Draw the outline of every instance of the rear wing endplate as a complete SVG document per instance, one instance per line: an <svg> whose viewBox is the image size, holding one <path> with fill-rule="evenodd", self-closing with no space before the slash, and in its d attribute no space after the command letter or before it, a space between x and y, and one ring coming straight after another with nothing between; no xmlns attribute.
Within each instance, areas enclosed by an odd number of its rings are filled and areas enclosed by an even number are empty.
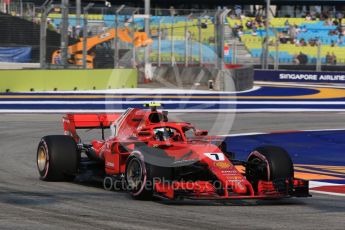
<svg viewBox="0 0 345 230"><path fill-rule="evenodd" d="M78 129L102 129L102 137L104 140L104 129L109 128L111 124L117 120L121 115L120 113L117 114L115 113L111 114L66 114L66 115L63 119L63 123L64 131L65 135L69 135L72 136L79 143L80 139L76 131Z"/></svg>

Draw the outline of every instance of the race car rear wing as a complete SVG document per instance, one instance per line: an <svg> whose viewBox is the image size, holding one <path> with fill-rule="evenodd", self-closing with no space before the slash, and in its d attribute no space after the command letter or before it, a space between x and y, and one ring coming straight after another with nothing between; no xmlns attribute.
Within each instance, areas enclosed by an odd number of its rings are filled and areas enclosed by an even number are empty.
<svg viewBox="0 0 345 230"><path fill-rule="evenodd" d="M120 113L114 113L110 114L66 114L66 115L63 119L63 123L64 131L65 135L69 135L71 136L79 143L80 139L76 131L78 129L96 129L94 128L102 129L102 139L104 139L104 129L109 128L112 123L118 119L121 115Z"/></svg>

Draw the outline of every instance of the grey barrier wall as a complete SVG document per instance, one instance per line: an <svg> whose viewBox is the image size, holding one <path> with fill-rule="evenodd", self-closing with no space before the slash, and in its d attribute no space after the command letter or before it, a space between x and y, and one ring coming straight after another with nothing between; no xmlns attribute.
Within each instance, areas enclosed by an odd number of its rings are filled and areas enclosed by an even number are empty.
<svg viewBox="0 0 345 230"><path fill-rule="evenodd" d="M290 71L280 70L254 70L254 80L258 81L262 81L285 82L299 82L322 83L340 83L345 84L345 71L328 72L306 71L296 71L288 70Z"/></svg>
<svg viewBox="0 0 345 230"><path fill-rule="evenodd" d="M252 66L242 66L238 68L231 69L234 74L234 80L236 89L239 91L247 90L253 88L254 84L254 70Z"/></svg>
<svg viewBox="0 0 345 230"><path fill-rule="evenodd" d="M177 66L169 66L153 67L153 80L160 82L167 82L174 85L182 87L183 86L192 86L196 84L201 86L208 87L210 81L212 81L213 89L221 91L241 91L251 89L253 86L253 75L254 71L252 66L243 66L235 68L220 70L213 67L189 67L181 66L175 65ZM144 83L145 75L144 68L139 68L139 83Z"/></svg>

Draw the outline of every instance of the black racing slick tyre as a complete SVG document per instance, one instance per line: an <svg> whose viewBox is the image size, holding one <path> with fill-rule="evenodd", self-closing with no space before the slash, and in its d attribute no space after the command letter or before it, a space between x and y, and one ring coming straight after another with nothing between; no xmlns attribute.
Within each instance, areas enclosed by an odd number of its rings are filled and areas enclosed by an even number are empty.
<svg viewBox="0 0 345 230"><path fill-rule="evenodd" d="M39 143L37 151L37 166L40 177L41 180L48 181L61 181L73 179L76 174L78 170L78 166L80 161L80 153L78 150L77 145L73 138L69 136L61 135L52 135L43 137Z"/></svg>
<svg viewBox="0 0 345 230"><path fill-rule="evenodd" d="M158 181L170 181L172 178L173 170L171 166L172 161L170 157L168 157L164 151L160 149L143 146L138 149L134 151L129 157L127 161L125 175L125 179L127 188L134 199L144 200L148 200L152 199L153 194L154 190L154 183ZM159 162L156 162L156 157L153 161L152 156L159 156Z"/></svg>
<svg viewBox="0 0 345 230"><path fill-rule="evenodd" d="M294 173L293 164L291 159L287 151L280 147L274 146L262 146L255 149L249 154L247 162L246 173L246 177L248 181L252 183L254 189L257 189L258 181L261 180L268 181L289 180L294 177Z"/></svg>

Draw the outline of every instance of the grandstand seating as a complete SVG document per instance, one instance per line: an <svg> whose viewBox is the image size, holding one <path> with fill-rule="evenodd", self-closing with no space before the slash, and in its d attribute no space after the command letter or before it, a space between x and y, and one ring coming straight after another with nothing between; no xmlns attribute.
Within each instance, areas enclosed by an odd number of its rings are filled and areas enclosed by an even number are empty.
<svg viewBox="0 0 345 230"><path fill-rule="evenodd" d="M328 52L336 54L339 63L344 55L345 43L345 39L342 37L342 44L337 45L337 47L331 47L331 43L340 41L337 35L329 35L329 31L336 30L336 26L332 25L325 25L325 21L315 20L306 20L303 18L273 18L271 21L271 27L269 31L270 41L275 41L278 32L287 31L286 21L291 25L296 25L300 28L305 28L306 32L301 32L297 34L296 39L304 38L307 42L310 39L319 38L322 44L321 51L322 63L326 62L325 56ZM193 41L198 41L198 23L197 19L187 20L186 16L179 16L175 17L167 16L151 16L151 31L157 31L159 22L163 20L161 28L166 31L167 36L163 39L171 39L171 26L174 25L175 57L184 57L185 49L184 43L185 37L185 28L186 22ZM253 18L248 17L242 20L227 18L227 21L230 27L241 24L244 29L241 39L245 46L254 58L260 57L262 53L262 49L263 39L266 35L266 31L264 27L257 27L256 36L252 35L252 31L246 28L246 21ZM308 46L304 47L299 47L293 44L279 44L278 53L279 63L292 63L295 56L301 51L309 56L309 63L315 63L317 56L317 48ZM207 28L202 30L203 53L203 60L208 60L213 61L214 57L214 48L213 44L214 40L214 26L211 19L207 19ZM87 18L91 21L102 23L106 27L114 27L115 15L102 15L90 14ZM57 27L61 22L61 14L50 14L49 16ZM162 55L170 53L171 47L170 41L163 41L164 45L161 47L170 47L162 49ZM144 25L144 19L140 18L135 18L135 25L137 29L142 29ZM269 54L272 59L276 58L276 48L272 44L269 48ZM192 57L197 60L198 56L198 45L194 44L191 48L193 52ZM153 51L151 57L156 59L157 53L157 41L155 41L152 49ZM121 26L128 20L130 16L120 15L119 19ZM76 26L76 16L72 14L69 17L71 26ZM231 60L232 50L226 58L226 62Z"/></svg>
<svg viewBox="0 0 345 230"><path fill-rule="evenodd" d="M318 55L318 51L316 46L298 46L288 43L284 44L280 43L278 48L274 45L277 38L277 34L288 31L287 21L291 25L297 25L299 29L303 28L306 31L300 31L296 36L297 40L303 39L306 41L317 38L321 41L322 46L320 52L322 64L326 62L325 56L328 52L333 53L337 58L337 62L345 62L345 35L339 40L339 35L330 35L330 31L337 30L336 25L326 25L326 22L321 20L307 20L303 18L274 18L270 21L269 38L271 43L269 46L269 54L272 59L278 58L280 63L292 63L296 55L300 52L307 54L310 63L315 63ZM174 37L175 43L174 52L174 56L183 59L185 52L185 26L187 22L187 29L193 42L188 44L188 48L191 53L191 58L195 60L199 59L198 30L198 19L189 19L185 16L178 16L174 17L168 16L151 16L151 32L157 31L159 22L163 21L161 27L165 32L162 42L162 47L161 51L162 57L169 56L171 51L171 27L174 26ZM262 26L257 28L256 35L252 35L252 30L248 29L245 24L249 19L253 20L254 18L247 17L243 19L233 19L229 17L227 20L229 27L233 28L236 25L243 25L243 33L240 37L246 48L254 58L259 58L262 54L263 41L266 34L266 29ZM203 60L210 62L214 62L214 26L212 22L212 18L202 20L207 23L207 28L202 28L202 38ZM88 17L90 24L98 23L107 28L114 26L115 19L114 15L89 14ZM34 36L29 33L30 40L35 40L34 45L28 41L24 41L29 45L31 44L33 48L33 59L38 61L39 27L40 26L36 25L31 31L36 31ZM58 49L60 45L59 42L60 37L57 33L53 36L51 31L48 32L48 61L50 57L51 50ZM61 23L61 14L53 13L48 16L57 28ZM156 60L158 53L157 37L154 37L154 43L152 47L151 58ZM135 23L136 29L142 29L144 25L144 18L136 18ZM119 19L121 27L132 16L128 15L120 15ZM76 25L76 14L69 14L69 23L72 27ZM232 49L225 58L225 62L229 62L232 58ZM12 23L9 19L3 27L8 24L8 29L13 28ZM24 30L25 22L21 22L23 25L19 31ZM338 43L333 48L332 43ZM16 39L8 38L12 41ZM17 20L26 21L18 18ZM5 39L0 40L5 42ZM74 40L69 43L74 43ZM278 50L278 55L275 54Z"/></svg>
<svg viewBox="0 0 345 230"><path fill-rule="evenodd" d="M344 53L345 49L345 37L343 36L339 39L339 35L330 35L330 31L338 29L335 25L327 25L325 21L321 20L310 20L308 21L303 18L273 18L270 23L269 36L269 40L271 43L269 47L269 54L272 59L276 58L276 51L275 42L277 38L277 33L288 31L288 27L286 24L287 21L290 25L297 25L300 31L297 33L296 40L304 39L307 43L309 39L318 39L321 43L320 54L322 63L326 63L326 56L328 52L333 53L337 58L337 62L345 62L345 57ZM265 27L258 27L255 35L252 34L252 30L247 28L245 24L248 20L254 20L254 18L236 19L227 18L229 25L233 28L237 25L243 25L243 35L239 37L253 57L260 57L262 53L263 42L266 35ZM285 44L279 43L278 48L278 57L280 63L292 63L295 55L299 54L300 51L308 55L309 63L314 64L316 61L318 54L317 46L299 46L288 42ZM304 32L300 29L304 28ZM333 42L335 45L331 46Z"/></svg>

